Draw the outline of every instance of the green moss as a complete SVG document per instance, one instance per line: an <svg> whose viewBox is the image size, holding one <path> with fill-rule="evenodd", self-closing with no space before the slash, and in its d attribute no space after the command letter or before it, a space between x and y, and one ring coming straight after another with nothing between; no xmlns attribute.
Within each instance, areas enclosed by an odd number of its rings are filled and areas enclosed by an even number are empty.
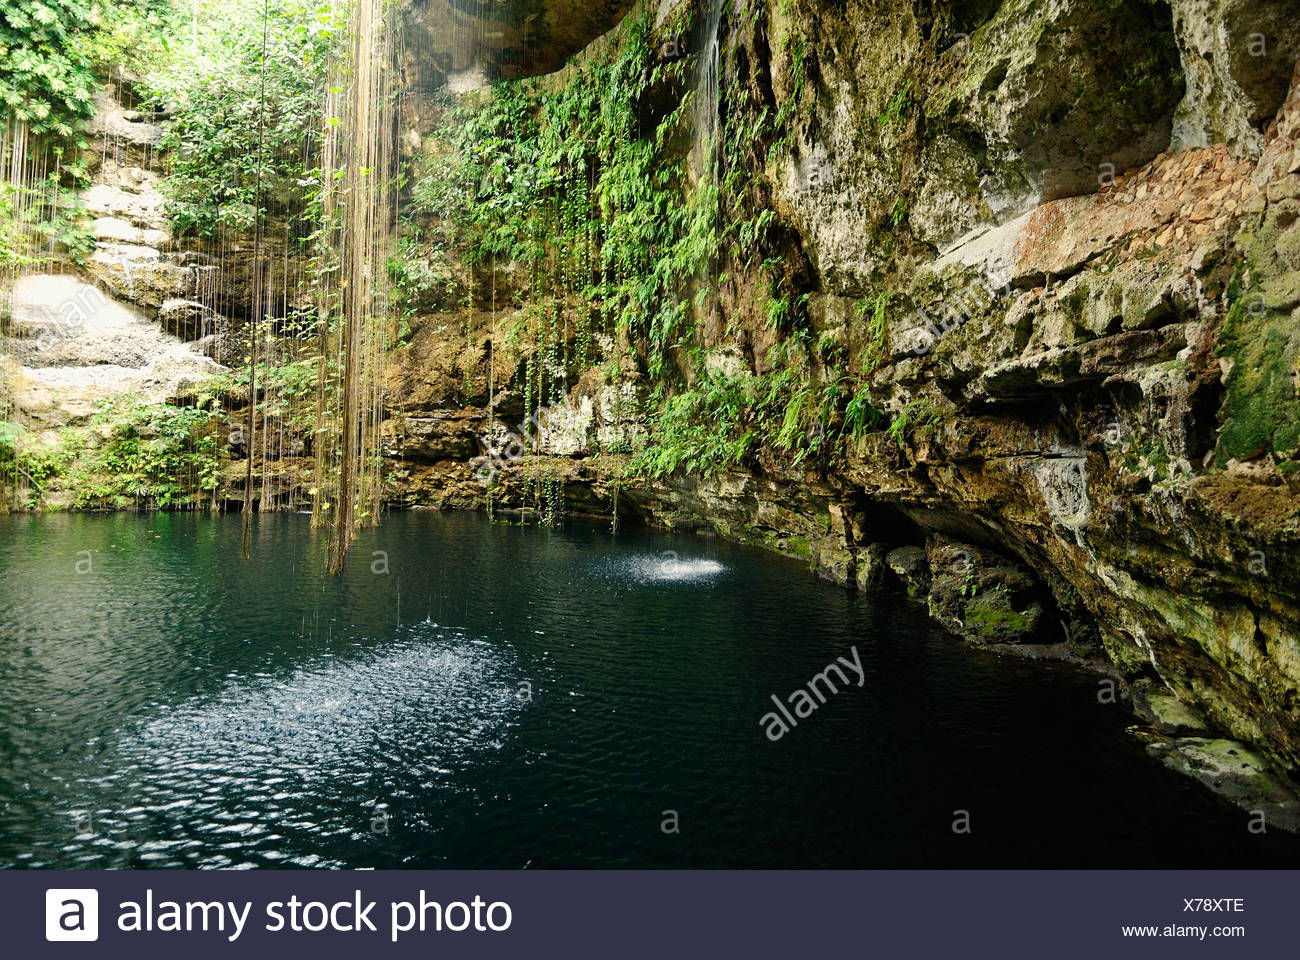
<svg viewBox="0 0 1300 960"><path fill-rule="evenodd" d="M1258 291L1245 291L1231 306L1219 339L1218 355L1233 360L1233 367L1227 379L1225 397L1221 411L1222 426L1215 460L1220 467L1233 459L1242 460L1269 453L1285 457L1300 446L1300 403L1296 395L1296 376L1300 354L1300 332L1288 313L1266 308Z"/></svg>
<svg viewBox="0 0 1300 960"><path fill-rule="evenodd" d="M811 548L810 541L805 537L797 536L790 538L787 542L787 549L799 557L808 558L811 556Z"/></svg>
<svg viewBox="0 0 1300 960"><path fill-rule="evenodd" d="M978 595L967 604L963 621L966 632L980 639L991 642L1006 641L1021 638L1033 629L1036 619L1031 611L1017 611L1011 604L1008 596L1004 590L992 590Z"/></svg>
<svg viewBox="0 0 1300 960"><path fill-rule="evenodd" d="M1150 436L1141 436L1126 447L1124 454L1124 468L1127 472L1146 477L1156 482L1170 478L1171 458L1161 438Z"/></svg>
<svg viewBox="0 0 1300 960"><path fill-rule="evenodd" d="M1235 241L1244 254L1243 263L1228 285L1230 305L1219 337L1217 355L1232 360L1221 411L1222 425L1216 460L1221 467L1231 459L1244 459L1268 453L1287 460L1300 444L1300 402L1295 384L1300 373L1300 329L1293 314L1300 302L1300 227L1283 206L1273 205L1242 229Z"/></svg>

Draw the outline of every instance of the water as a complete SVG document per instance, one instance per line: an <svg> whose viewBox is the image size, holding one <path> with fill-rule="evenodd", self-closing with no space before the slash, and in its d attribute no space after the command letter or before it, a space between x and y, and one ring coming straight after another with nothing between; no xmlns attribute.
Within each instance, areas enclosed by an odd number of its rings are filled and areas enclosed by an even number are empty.
<svg viewBox="0 0 1300 960"><path fill-rule="evenodd" d="M324 540L300 515L258 517L250 562L241 562L239 516L19 516L0 520L0 866L161 867L332 866L416 867L1296 865L1296 838L1247 834L1247 815L1150 760L1129 734L1126 708L1098 704L1096 679L1064 667L1001 659L969 649L933 627L914 604L859 598L814 578L798 563L705 540L573 524L561 532L492 525L477 516L396 515L362 537L342 578L323 578ZM770 707L855 646L866 678L834 695L774 744L759 723ZM972 834L953 834L954 810L970 810Z"/></svg>
<svg viewBox="0 0 1300 960"><path fill-rule="evenodd" d="M696 71L694 115L694 140L692 152L697 179L715 180L721 147L718 136L720 108L719 84L720 80L720 31L723 3L719 0L712 0L704 13Z"/></svg>

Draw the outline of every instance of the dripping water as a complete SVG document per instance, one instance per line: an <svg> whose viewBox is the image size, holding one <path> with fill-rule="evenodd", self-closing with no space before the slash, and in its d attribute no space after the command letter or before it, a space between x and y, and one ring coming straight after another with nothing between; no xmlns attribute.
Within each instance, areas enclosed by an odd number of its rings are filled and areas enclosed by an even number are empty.
<svg viewBox="0 0 1300 960"><path fill-rule="evenodd" d="M692 152L697 179L712 181L716 180L719 154L720 104L719 80L720 72L720 34L723 0L711 0L703 22L704 24L700 42L694 94L694 139Z"/></svg>
<svg viewBox="0 0 1300 960"><path fill-rule="evenodd" d="M696 190L702 193L700 200L708 207L712 207L715 231L719 213L720 167L723 153L720 94L721 80L721 32L724 0L709 0L709 6L704 13L702 30L696 43L697 57L693 95L693 141L690 155ZM702 290L696 302L702 315L716 315L720 309L718 291L721 274L718 255L715 250L697 274L696 282Z"/></svg>

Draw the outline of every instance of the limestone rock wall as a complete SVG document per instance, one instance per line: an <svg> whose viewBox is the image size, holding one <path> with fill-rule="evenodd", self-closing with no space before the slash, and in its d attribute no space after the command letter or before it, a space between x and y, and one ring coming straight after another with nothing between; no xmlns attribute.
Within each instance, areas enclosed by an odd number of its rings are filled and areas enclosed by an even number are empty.
<svg viewBox="0 0 1300 960"><path fill-rule="evenodd" d="M937 419L932 435L900 452L870 441L851 453L849 466L819 480L843 514L901 513L925 532L990 546L1036 570L1050 587L1063 622L1094 623L1107 653L1131 677L1150 676L1232 736L1255 744L1294 776L1300 755L1300 608L1295 577L1300 410L1297 386L1300 167L1295 153L1300 84L1296 63L1300 24L1295 4L1010 2L999 4L850 6L847 18L805 3L794 15L814 31L816 105L792 161L769 170L777 209L797 225L816 280L810 312L827 335L854 351L865 339L845 301L867 292L887 294L890 361L873 376L895 409L922 401ZM867 529L825 522L822 552L858 554L877 537ZM802 157L825 156L834 176L811 190L800 176ZM885 215L901 197L907 212L892 228ZM840 561L838 579L850 579L854 564ZM889 103L912 103L891 117Z"/></svg>

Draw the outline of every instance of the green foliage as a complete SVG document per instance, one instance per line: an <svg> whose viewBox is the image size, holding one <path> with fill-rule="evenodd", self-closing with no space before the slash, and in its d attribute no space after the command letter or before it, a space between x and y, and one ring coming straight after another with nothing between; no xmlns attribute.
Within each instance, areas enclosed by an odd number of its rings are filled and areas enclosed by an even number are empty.
<svg viewBox="0 0 1300 960"><path fill-rule="evenodd" d="M856 440L879 425L883 417L883 413L877 405L869 384L861 383L850 397L845 408L844 421L846 434Z"/></svg>
<svg viewBox="0 0 1300 960"><path fill-rule="evenodd" d="M25 227L22 223L17 202L20 194L20 188L7 181L0 181L0 269L6 270L28 265L35 261L20 239L25 234Z"/></svg>
<svg viewBox="0 0 1300 960"><path fill-rule="evenodd" d="M396 253L386 261L392 299L400 314L408 320L421 310L446 309L452 305L458 288L448 262L446 244L439 238L425 239L419 231L408 225L406 235L400 238Z"/></svg>
<svg viewBox="0 0 1300 960"><path fill-rule="evenodd" d="M679 469L708 476L741 464L763 447L784 453L793 465L827 464L843 453L843 441L880 427L884 415L875 403L868 383L841 374L821 383L809 378L797 359L806 347L798 335L775 347L768 358L773 367L763 375L714 373L700 377L692 387L669 398L653 424L651 442L630 462L630 474L663 477Z"/></svg>
<svg viewBox="0 0 1300 960"><path fill-rule="evenodd" d="M91 5L91 18L94 28L79 33L74 40L76 50L101 76L107 76L113 71L122 71L131 75L141 75L164 64L170 49L169 36L191 29L172 0L99 0Z"/></svg>
<svg viewBox="0 0 1300 960"><path fill-rule="evenodd" d="M877 119L882 134L886 131L899 125L914 103L912 92L912 80L909 79L887 102ZM904 189L900 185L899 192L888 210L888 218L892 228L896 230L907 216L908 204Z"/></svg>
<svg viewBox="0 0 1300 960"><path fill-rule="evenodd" d="M325 125L324 98L327 74L344 26L323 0L271 0L269 18L263 19L261 0L234 0L213 12L194 38L175 46L167 67L149 76L147 85L154 98L178 111L163 143L170 152L166 189L169 213L178 231L213 237L223 229L247 230L256 223L260 212L302 212L315 189L309 165ZM267 52L263 60L263 27Z"/></svg>
<svg viewBox="0 0 1300 960"><path fill-rule="evenodd" d="M76 189L64 186L57 173L51 174L42 195L41 219L30 226L35 240L47 253L39 259L50 259L57 256L63 256L75 263L84 263L94 251L94 241Z"/></svg>
<svg viewBox="0 0 1300 960"><path fill-rule="evenodd" d="M868 388L842 375L816 381L807 363L807 294L793 288L787 263L766 251L776 221L761 174L766 162L790 150L808 83L811 48L796 29L785 36L783 50L790 69L782 101L770 108L754 99L760 85L740 82L737 70L721 93L723 122L717 143L696 144L698 179L686 168L683 144L694 141L692 92L652 126L643 122L646 93L688 84L694 65L688 60L664 63L651 47L648 21L631 20L607 53L571 65L562 85L546 82L500 83L486 96L450 103L413 189L418 223L433 223L395 275L417 291L420 271L407 266L443 250L457 250L472 284L476 267L495 259L531 265L531 282L519 297L527 319L513 326L509 338L527 357L524 390L530 408L540 406L550 378L588 359L583 341L593 317L643 358L652 409L652 443L634 459L632 471L660 476L681 469L707 474L739 464L764 444L789 454L796 463L829 458L844 433L871 430L882 418ZM699 363L700 344L691 320L717 293L724 255L740 266L760 265L768 280L767 315L772 326L795 343L763 377L698 373L689 388L673 390L678 371ZM566 330L579 342L574 356L567 354ZM760 20L756 2L750 24Z"/></svg>
<svg viewBox="0 0 1300 960"><path fill-rule="evenodd" d="M315 432L319 359L316 355L259 368L257 372L258 389L262 396L258 410L259 415L283 422L296 434L311 435ZM195 399L198 408L213 408L221 396L247 397L249 381L249 370L245 365L227 374L209 379L202 384Z"/></svg>
<svg viewBox="0 0 1300 960"><path fill-rule="evenodd" d="M94 98L100 79L96 71L105 72L110 67L136 67L163 48L172 7L168 0L6 0L0 7L0 112L26 123L32 135L72 141L94 113Z"/></svg>
<svg viewBox="0 0 1300 960"><path fill-rule="evenodd" d="M115 403L103 402L95 418L113 424L110 436L70 478L79 507L140 505L167 508L198 501L214 492L219 483L220 458L213 414L200 407L179 408L166 405L133 405L129 398L119 398Z"/></svg>
<svg viewBox="0 0 1300 960"><path fill-rule="evenodd" d="M788 392L771 445L777 449L793 455L792 462L797 466L821 451L826 442L831 420L837 408L842 384L835 382L820 386L802 381Z"/></svg>
<svg viewBox="0 0 1300 960"><path fill-rule="evenodd" d="M808 299L808 294L795 295L790 289L782 269L782 262L780 258L772 258L765 261L762 266L768 274L768 295L764 303L764 309L769 323L773 329L783 334L792 332L804 316Z"/></svg>
<svg viewBox="0 0 1300 960"><path fill-rule="evenodd" d="M664 148L683 129L690 96L652 129L642 130L636 105L649 87L686 76L686 62L660 63L649 43L649 23L642 18L627 25L621 43L607 57L586 59L559 89L528 81L497 84L479 103L449 107L436 139L446 147L429 157L412 193L417 209L448 224L446 240L460 250L467 269L495 258L531 264L535 351L547 353L547 368L564 367L563 347L549 330L576 331L581 361L594 317L603 319L609 332L621 331L644 352L649 372L656 381L669 371L672 351L691 342L684 294L717 256L717 186L713 183L685 193L680 185L687 179L683 159Z"/></svg>
<svg viewBox="0 0 1300 960"><path fill-rule="evenodd" d="M40 505L43 492L52 479L62 474L74 460L78 450L77 445L59 445L53 446L25 447L18 450L14 459L14 465L17 473L25 483L28 491L27 507L35 507Z"/></svg>
<svg viewBox="0 0 1300 960"><path fill-rule="evenodd" d="M912 91L912 82L910 79L889 99L878 118L878 125L883 128L888 128L899 123L913 104Z"/></svg>
<svg viewBox="0 0 1300 960"><path fill-rule="evenodd" d="M11 457L15 454L17 440L25 432L25 428L18 424L0 421L0 456L7 456Z"/></svg>
<svg viewBox="0 0 1300 960"><path fill-rule="evenodd" d="M83 0L6 0L0 7L0 108L16 119L26 123L33 134L72 139L94 112L93 101L98 81L89 61L74 41L78 35L92 32L91 6Z"/></svg>
<svg viewBox="0 0 1300 960"><path fill-rule="evenodd" d="M940 420L941 416L928 401L920 400L911 400L899 411L894 415L888 428L888 435L900 449L904 447L913 439L925 440L934 433Z"/></svg>
<svg viewBox="0 0 1300 960"><path fill-rule="evenodd" d="M538 107L525 83L500 83L493 88L492 96L479 105L451 107L445 115L435 139L451 147L429 158L424 175L412 187L415 210L432 214L450 229L440 238L461 248L467 261L477 263L494 254L525 262L536 252L532 243L540 206L562 182L558 156L543 158L537 117Z"/></svg>
<svg viewBox="0 0 1300 960"><path fill-rule="evenodd" d="M680 469L706 477L740 464L760 440L754 431L746 428L749 412L757 397L759 385L756 377L717 375L701 381L693 388L676 394L667 400L657 420L655 442L636 457L629 468L629 473L660 477L668 475Z"/></svg>
<svg viewBox="0 0 1300 960"><path fill-rule="evenodd" d="M73 173L52 173L42 182L27 186L0 181L0 267L18 268L63 259L76 263L84 263L93 251L95 245L75 189L63 185L65 179L73 179Z"/></svg>
<svg viewBox="0 0 1300 960"><path fill-rule="evenodd" d="M1033 610L1016 610L1012 604L1011 594L1005 584L1000 583L969 600L965 605L963 623L965 629L985 642L996 642L1021 637L1033 629L1036 619Z"/></svg>
<svg viewBox="0 0 1300 960"><path fill-rule="evenodd" d="M9 490L16 490L19 484L19 474L17 468L18 447L19 441L26 429L20 425L0 419L0 494L4 494ZM8 506L0 501L0 507Z"/></svg>
<svg viewBox="0 0 1300 960"><path fill-rule="evenodd" d="M94 111L94 98L100 81L87 50L100 35L102 13L144 0L120 0L110 3L75 0L10 0L0 5L0 120L12 126L25 125L29 136L5 142L13 151L0 158L5 166L22 172L0 184L0 268L20 268L60 257L82 262L94 246L80 220L75 188L80 186L84 171L66 160Z"/></svg>
<svg viewBox="0 0 1300 960"><path fill-rule="evenodd" d="M761 254L777 219L767 197L764 170L767 165L788 156L800 129L799 117L807 101L810 44L796 28L786 32L781 47L787 79L782 85L787 95L772 109L755 96L755 83L742 81L743 74L735 71L722 93L725 122L722 137L722 203L729 213L721 229L721 243L726 253L740 265L751 265ZM798 25L789 0L781 0L782 14L792 26ZM748 7L755 22L761 19L763 0L749 0Z"/></svg>
<svg viewBox="0 0 1300 960"><path fill-rule="evenodd" d="M867 342L861 353L860 359L863 376L870 376L888 357L886 352L888 332L887 314L889 299L889 292L882 292L876 296L862 299L855 306L855 313L858 319L866 322L867 332Z"/></svg>
<svg viewBox="0 0 1300 960"><path fill-rule="evenodd" d="M808 41L798 33L792 32L786 36L785 52L789 62L789 94L779 105L772 123L772 139L769 149L769 159L775 159L787 151L793 142L796 132L795 118L802 103L807 81L807 60L809 49Z"/></svg>
<svg viewBox="0 0 1300 960"><path fill-rule="evenodd" d="M907 215L907 202L905 197L900 193L895 199L889 211L889 218L892 226L896 229Z"/></svg>

